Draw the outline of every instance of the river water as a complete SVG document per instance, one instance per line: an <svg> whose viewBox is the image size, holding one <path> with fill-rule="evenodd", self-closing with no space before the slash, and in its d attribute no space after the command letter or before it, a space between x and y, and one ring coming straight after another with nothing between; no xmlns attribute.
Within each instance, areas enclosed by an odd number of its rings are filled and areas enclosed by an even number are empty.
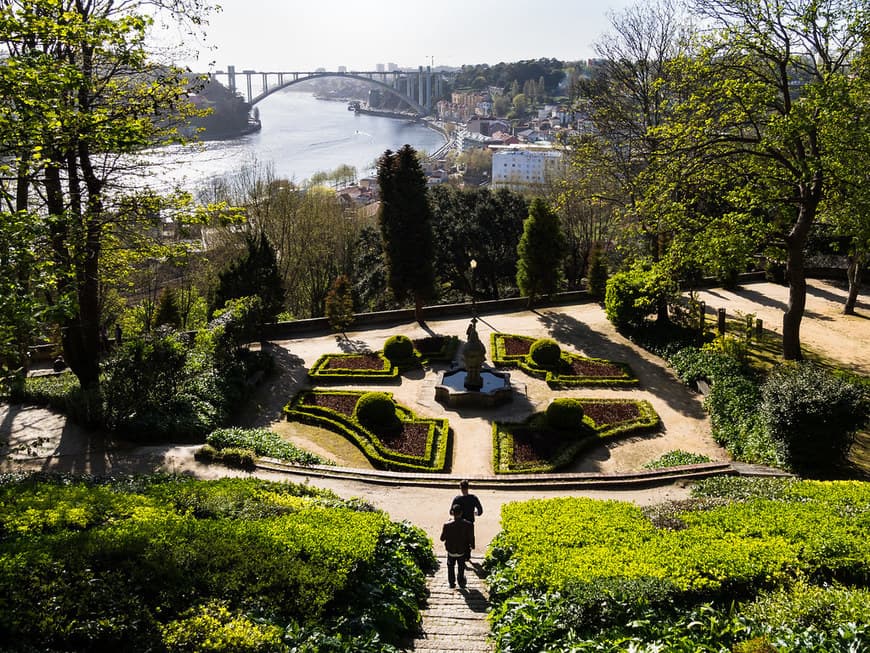
<svg viewBox="0 0 870 653"><path fill-rule="evenodd" d="M247 165L269 165L277 177L301 183L318 171L329 172L344 164L354 166L360 178L374 173L375 160L387 149L396 150L407 143L419 151L434 152L445 142L441 134L423 126L401 120L356 114L348 110L345 102L318 100L312 94L295 92L278 92L258 104L263 128L258 133L226 141L211 141L193 145L165 147L151 154L160 162L151 169L151 186L164 187L175 185L193 191L208 186L211 179L228 175Z"/></svg>

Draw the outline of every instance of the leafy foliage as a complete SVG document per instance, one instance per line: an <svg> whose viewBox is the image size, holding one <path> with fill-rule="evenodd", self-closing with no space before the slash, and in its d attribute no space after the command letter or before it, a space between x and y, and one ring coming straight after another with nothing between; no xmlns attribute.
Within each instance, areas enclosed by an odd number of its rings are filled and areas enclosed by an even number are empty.
<svg viewBox="0 0 870 653"><path fill-rule="evenodd" d="M130 651L169 650L278 650L333 638L347 648L325 646L319 650L352 651L358 639L360 651L387 651L415 628L425 590L423 571L434 563L424 535L407 525L391 524L384 514L306 486L240 479L207 482L177 478L134 478L104 481L51 478L4 479L0 482L3 540L0 544L0 595L5 608L0 615L0 639L20 646L72 650L117 648ZM371 643L371 630L381 633L378 646ZM362 596L379 596L379 601L362 600Z"/></svg>
<svg viewBox="0 0 870 653"><path fill-rule="evenodd" d="M628 270L615 273L607 280L605 298L605 311L608 319L619 329L643 327L649 315L655 312L660 303L669 300L675 291L673 283L667 275L663 274L661 268L641 264L637 264Z"/></svg>
<svg viewBox="0 0 870 653"><path fill-rule="evenodd" d="M674 517L664 526L655 526L636 505L572 497L507 504L502 511L503 530L494 540L487 555L493 610L493 630L500 651L608 651L627 650L710 651L729 650L752 640L768 639L797 650L844 651L867 636L866 612L870 579L870 550L863 533L870 521L870 492L865 482L761 481L761 492L743 492L744 499L728 503L710 484L702 499L673 505ZM755 479L738 479L743 486L752 487Z"/></svg>
<svg viewBox="0 0 870 653"><path fill-rule="evenodd" d="M206 438L206 442L219 451L230 447L245 448L252 450L257 456L266 456L301 465L329 465L334 463L315 454L304 450L297 447L274 432L261 428L250 428L231 427L213 430Z"/></svg>
<svg viewBox="0 0 870 653"><path fill-rule="evenodd" d="M706 455L693 453L680 450L673 450L666 453L656 459L642 465L644 469L663 469L676 466L689 465L710 462L710 458Z"/></svg>
<svg viewBox="0 0 870 653"><path fill-rule="evenodd" d="M212 309L221 308L230 300L250 296L257 296L262 300L263 321L272 321L284 307L283 281L279 272L275 250L264 233L253 235L247 235L245 242L246 250L240 257L231 262L229 266L219 274L219 282L212 301Z"/></svg>
<svg viewBox="0 0 870 653"><path fill-rule="evenodd" d="M776 444L783 464L800 471L817 470L831 467L842 462L850 447L854 433L868 422L868 398L864 389L836 376L816 365L804 363L796 365L779 367L770 374L761 388L760 418L768 434Z"/></svg>

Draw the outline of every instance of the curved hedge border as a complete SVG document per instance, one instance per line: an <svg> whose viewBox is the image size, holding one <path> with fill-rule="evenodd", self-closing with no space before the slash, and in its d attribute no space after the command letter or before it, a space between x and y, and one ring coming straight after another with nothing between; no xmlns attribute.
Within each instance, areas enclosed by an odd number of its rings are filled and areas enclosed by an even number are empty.
<svg viewBox="0 0 870 653"><path fill-rule="evenodd" d="M536 340L530 337L504 333L491 333L491 344L492 358L494 365L502 367L516 367L532 376L545 379L549 386L555 389L563 387L620 386L633 386L639 383L628 365L624 363L585 357L563 351L561 361L565 364L570 364L575 361L582 361L587 365L615 366L622 370L620 375L582 376L559 373L536 364L528 353L522 354L506 354L504 339L511 338L527 341L530 347Z"/></svg>
<svg viewBox="0 0 870 653"><path fill-rule="evenodd" d="M339 354L335 353L324 354L316 361L309 372L309 377L319 382L342 381L356 382L391 381L395 379L403 372L429 364L440 362L451 362L458 346L458 338L454 336L434 336L413 340L414 352L412 357L395 365L385 357L382 349L374 352ZM363 369L348 367L341 367L339 362L336 367L328 367L335 361L347 360L362 355L374 355L382 361L382 369Z"/></svg>
<svg viewBox="0 0 870 653"><path fill-rule="evenodd" d="M447 456L450 440L449 422L445 419L427 418L419 417L409 409L396 403L396 410L400 421L427 424L428 432L425 452L424 456L416 456L395 451L387 447L377 435L349 416L329 408L312 404L307 402L313 395L322 394L360 397L367 393L359 391L327 391L308 390L298 393L290 403L283 408L286 419L325 428L344 436L356 444L371 463L377 468L392 471L448 472Z"/></svg>
<svg viewBox="0 0 870 653"><path fill-rule="evenodd" d="M605 439L613 439L629 435L635 435L657 429L660 424L660 418L650 403L644 400L600 399L576 398L583 406L591 404L632 404L637 406L639 414L636 418L616 422L596 424L590 416L584 414L583 421L589 435L578 434L576 439L567 443L553 459L536 463L515 464L514 459L514 429L527 429L532 421L544 419L546 413L535 413L520 423L494 422L492 427L493 443L493 469L496 474L527 473L550 473L573 462L581 452Z"/></svg>

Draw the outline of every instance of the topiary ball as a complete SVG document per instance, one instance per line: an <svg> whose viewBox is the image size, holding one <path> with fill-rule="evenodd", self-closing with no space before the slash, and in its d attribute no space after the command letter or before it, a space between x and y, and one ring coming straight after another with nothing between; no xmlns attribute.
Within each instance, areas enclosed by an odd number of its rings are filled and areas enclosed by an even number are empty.
<svg viewBox="0 0 870 653"><path fill-rule="evenodd" d="M393 335L385 341L383 352L385 357L392 363L399 361L404 361L412 357L414 353L414 348L412 340L404 335Z"/></svg>
<svg viewBox="0 0 870 653"><path fill-rule="evenodd" d="M582 404L578 400L570 398L557 398L550 403L546 410L547 422L550 427L558 430L571 431L577 431L583 424L583 420L584 412Z"/></svg>
<svg viewBox="0 0 870 653"><path fill-rule="evenodd" d="M557 342L552 339L545 338L536 341L530 346L529 355L534 363L541 367L553 368L557 366L561 358L561 350Z"/></svg>
<svg viewBox="0 0 870 653"><path fill-rule="evenodd" d="M382 392L369 392L362 395L355 406L354 418L365 427L379 429L395 426L399 422L396 413L396 406L391 396Z"/></svg>

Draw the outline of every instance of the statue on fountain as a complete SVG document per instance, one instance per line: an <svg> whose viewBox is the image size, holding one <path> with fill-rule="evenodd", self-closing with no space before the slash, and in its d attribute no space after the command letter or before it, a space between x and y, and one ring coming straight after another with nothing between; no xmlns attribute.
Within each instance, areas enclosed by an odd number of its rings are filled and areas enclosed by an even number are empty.
<svg viewBox="0 0 870 653"><path fill-rule="evenodd" d="M467 338L467 342L463 352L463 359L466 372L466 378L464 384L465 388L472 390L478 390L482 387L483 383L480 372L485 358L485 348L478 335L476 328L477 317L473 317L466 332Z"/></svg>

